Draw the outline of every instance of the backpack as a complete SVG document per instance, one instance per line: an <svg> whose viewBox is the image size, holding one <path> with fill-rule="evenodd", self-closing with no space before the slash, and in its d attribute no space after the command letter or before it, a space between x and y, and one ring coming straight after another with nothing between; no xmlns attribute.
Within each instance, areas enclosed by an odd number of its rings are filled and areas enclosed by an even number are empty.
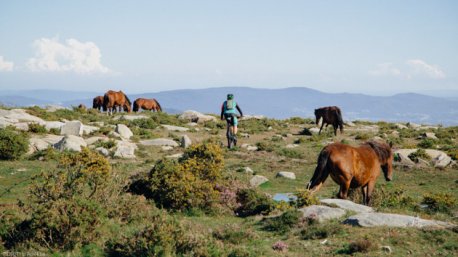
<svg viewBox="0 0 458 257"><path fill-rule="evenodd" d="M226 110L233 110L234 108L234 101L232 100L227 100L226 103Z"/></svg>

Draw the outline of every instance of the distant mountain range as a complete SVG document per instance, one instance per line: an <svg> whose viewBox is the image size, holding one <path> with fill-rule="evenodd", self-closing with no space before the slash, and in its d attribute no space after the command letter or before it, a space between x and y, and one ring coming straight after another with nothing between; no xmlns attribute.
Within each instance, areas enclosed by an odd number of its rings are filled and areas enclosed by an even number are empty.
<svg viewBox="0 0 458 257"><path fill-rule="evenodd" d="M345 120L361 120L399 122L411 122L429 124L458 125L458 100L428 96L414 93L400 94L389 96L373 96L361 94L339 93L333 94L302 87L278 89L265 89L242 87L226 87L220 88L177 90L166 91L155 93L133 94L127 96L133 101L138 97L151 98L156 98L166 111L174 113L186 110L194 110L206 113L219 113L222 102L225 100L227 93L233 93L237 101L245 114L259 114L274 118L286 118L294 116L307 117L313 117L314 109L324 106L336 105L341 107ZM0 91L0 103L10 106L21 106L55 104L66 106L75 106L81 103L91 106L93 97L104 93L59 91L55 90L35 90L31 91ZM128 94L128 89L123 90Z"/></svg>

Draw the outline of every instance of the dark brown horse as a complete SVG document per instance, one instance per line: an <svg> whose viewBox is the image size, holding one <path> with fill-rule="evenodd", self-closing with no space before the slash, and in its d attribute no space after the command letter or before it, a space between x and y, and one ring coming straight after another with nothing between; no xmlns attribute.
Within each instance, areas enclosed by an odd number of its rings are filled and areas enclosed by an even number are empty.
<svg viewBox="0 0 458 257"><path fill-rule="evenodd" d="M135 100L133 106L133 111L136 112L140 110L140 109L147 110L155 111L160 112L162 111L162 109L159 103L156 99L151 99L139 98Z"/></svg>
<svg viewBox="0 0 458 257"><path fill-rule="evenodd" d="M110 90L105 93L103 103L103 110L108 112L106 113L109 114L114 112L112 111L116 111L116 108L119 107L119 111L121 111L121 107L123 108L125 112L131 112L131 102L127 96L121 91L118 92Z"/></svg>
<svg viewBox="0 0 458 257"><path fill-rule="evenodd" d="M91 108L96 109L100 111L103 106L104 96L96 96L93 100L93 107Z"/></svg>
<svg viewBox="0 0 458 257"><path fill-rule="evenodd" d="M376 180L380 174L380 169L382 169L386 180L391 182L392 176L392 169L393 155L389 144L373 141L369 141L358 147L355 147L339 143L333 143L323 148L318 157L318 163L313 176L307 187L313 193L319 190L322 185L330 174L332 179L341 186L337 197L346 200L349 188L362 188L363 200L364 204L369 205L372 192L375 186Z"/></svg>
<svg viewBox="0 0 458 257"><path fill-rule="evenodd" d="M336 136L337 132L337 128L340 128L340 132L343 133L343 123L341 111L339 107L335 106L330 106L328 107L324 107L317 109L315 109L316 122L317 126L321 117L323 119L322 124L320 128L319 134L320 134L323 127L326 123L326 127L330 124L332 124L334 129L334 133Z"/></svg>

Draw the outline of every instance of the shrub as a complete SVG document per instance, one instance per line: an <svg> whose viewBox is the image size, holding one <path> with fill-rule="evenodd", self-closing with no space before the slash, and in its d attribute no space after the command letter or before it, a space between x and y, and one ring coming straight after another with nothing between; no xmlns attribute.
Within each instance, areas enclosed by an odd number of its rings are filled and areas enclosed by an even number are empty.
<svg viewBox="0 0 458 257"><path fill-rule="evenodd" d="M267 214L274 209L274 204L272 200L266 195L259 192L254 189L241 189L237 194L237 201L241 206L235 211L238 216L244 217L252 215L263 214Z"/></svg>
<svg viewBox="0 0 458 257"><path fill-rule="evenodd" d="M47 133L47 131L46 127L37 123L31 123L29 124L28 125L28 131L32 133L43 134Z"/></svg>
<svg viewBox="0 0 458 257"><path fill-rule="evenodd" d="M369 140L371 137L371 135L367 133L357 133L355 137L356 140Z"/></svg>
<svg viewBox="0 0 458 257"><path fill-rule="evenodd" d="M401 187L395 188L397 189L391 190L387 189L386 187L377 185L373 191L371 196L370 205L373 207L394 208L405 207L414 207L414 199L406 195L405 189ZM363 202L362 198L362 194L360 189L349 189L348 199L356 203L361 203Z"/></svg>
<svg viewBox="0 0 458 257"><path fill-rule="evenodd" d="M304 137L300 137L298 138L293 142L296 144L302 144L307 142L307 141Z"/></svg>
<svg viewBox="0 0 458 257"><path fill-rule="evenodd" d="M17 132L10 128L0 128L0 160L11 160L18 159L27 152L29 143L26 134Z"/></svg>
<svg viewBox="0 0 458 257"><path fill-rule="evenodd" d="M25 213L30 213L31 217L18 224L16 230L7 242L12 246L25 242L35 243L47 248L65 250L71 250L78 246L99 241L101 232L100 228L112 217L117 221L126 222L143 213L143 206L139 205L135 199L126 194L121 194L124 185L118 181L118 176L113 176L110 165L104 157L97 153L84 148L81 153L68 153L61 157L57 170L46 171L34 179L30 191L29 201L20 208Z"/></svg>
<svg viewBox="0 0 458 257"><path fill-rule="evenodd" d="M301 207L319 204L319 202L318 198L315 197L317 196L312 195L309 190L299 190L299 191L295 193L295 195L297 198L295 202L294 201L295 206L299 208Z"/></svg>
<svg viewBox="0 0 458 257"><path fill-rule="evenodd" d="M159 123L156 121L152 119L136 119L128 122L128 127L138 127L144 129L154 129L159 126Z"/></svg>
<svg viewBox="0 0 458 257"><path fill-rule="evenodd" d="M287 232L291 230L292 228L298 224L302 215L302 212L295 210L290 210L292 211L287 211L285 212L281 215L276 217L264 219L264 223L263 228L268 231L270 231L277 232L282 234Z"/></svg>
<svg viewBox="0 0 458 257"><path fill-rule="evenodd" d="M256 145L258 149L258 151L264 151L271 152L275 149L273 144L268 143L264 142L257 142Z"/></svg>
<svg viewBox="0 0 458 257"><path fill-rule="evenodd" d="M50 146L44 150L38 151L32 154L29 158L31 160L40 160L44 161L57 160L60 158L60 152Z"/></svg>
<svg viewBox="0 0 458 257"><path fill-rule="evenodd" d="M148 220L149 224L142 229L135 232L131 235L124 235L117 239L111 239L105 244L108 256L176 256L174 255L183 256L209 256L206 246L201 238L195 238L185 233L183 227L175 220L169 217L165 214L161 214L153 217Z"/></svg>
<svg viewBox="0 0 458 257"><path fill-rule="evenodd" d="M212 233L213 238L220 240L226 243L234 244L235 245L239 245L245 243L249 240L253 239L256 236L251 232L253 231L243 229L238 226L232 225L226 225L216 230Z"/></svg>
<svg viewBox="0 0 458 257"><path fill-rule="evenodd" d="M432 212L436 212L451 213L457 202L455 197L452 194L448 193L436 193L434 194L425 194L423 197L422 203L427 205L427 211Z"/></svg>
<svg viewBox="0 0 458 257"><path fill-rule="evenodd" d="M420 148L416 151L408 155L408 159L409 158L413 161L417 163L419 162L419 159L429 160L431 159L429 155L427 154L425 150Z"/></svg>
<svg viewBox="0 0 458 257"><path fill-rule="evenodd" d="M435 140L429 138L425 138L421 140L417 145L418 147L427 149L433 147L435 143Z"/></svg>
<svg viewBox="0 0 458 257"><path fill-rule="evenodd" d="M290 158L299 159L303 158L303 154L296 150L288 148L281 148L283 149L279 149L277 152L279 155L284 156Z"/></svg>
<svg viewBox="0 0 458 257"><path fill-rule="evenodd" d="M372 243L367 239L361 239L351 242L348 246L347 253L349 254L353 254L358 252L367 253L370 249L372 247Z"/></svg>
<svg viewBox="0 0 458 257"><path fill-rule="evenodd" d="M108 149L110 149L116 146L117 144L115 140L111 139L107 140L109 141L98 140L95 144L96 149L98 147L102 147Z"/></svg>
<svg viewBox="0 0 458 257"><path fill-rule="evenodd" d="M153 199L160 205L170 209L181 210L195 208L209 208L214 204L218 202L219 194L215 187L221 176L222 169L224 165L223 161L222 150L218 145L210 143L191 146L177 162L170 160L160 160L150 172L149 179L149 186Z"/></svg>
<svg viewBox="0 0 458 257"><path fill-rule="evenodd" d="M300 233L301 239L305 240L322 239L330 237L330 236L338 234L342 232L343 228L339 225L327 223L317 223L317 222L313 220L309 220L309 224L308 224L302 229Z"/></svg>

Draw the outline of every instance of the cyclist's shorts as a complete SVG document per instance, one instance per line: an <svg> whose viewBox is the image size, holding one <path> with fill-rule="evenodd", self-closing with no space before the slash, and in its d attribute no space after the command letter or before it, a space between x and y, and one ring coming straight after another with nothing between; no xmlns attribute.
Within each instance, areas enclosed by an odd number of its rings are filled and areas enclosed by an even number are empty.
<svg viewBox="0 0 458 257"><path fill-rule="evenodd" d="M229 114L225 114L225 118L228 124L235 126L239 125L238 124L238 120L236 115Z"/></svg>

